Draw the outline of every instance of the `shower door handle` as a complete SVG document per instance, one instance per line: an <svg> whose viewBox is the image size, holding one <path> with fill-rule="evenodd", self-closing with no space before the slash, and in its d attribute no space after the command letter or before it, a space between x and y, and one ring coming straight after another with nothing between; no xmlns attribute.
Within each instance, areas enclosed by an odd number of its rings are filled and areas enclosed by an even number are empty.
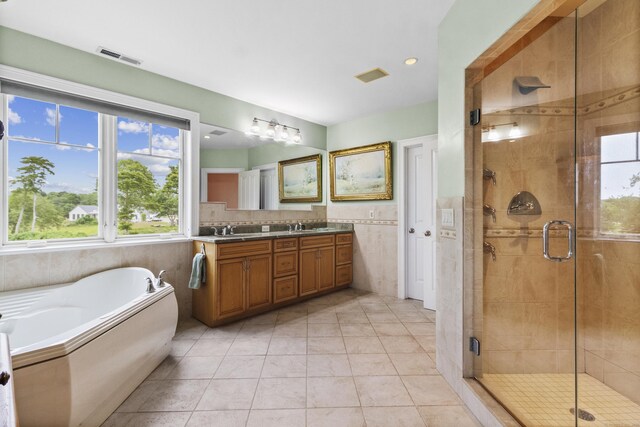
<svg viewBox="0 0 640 427"><path fill-rule="evenodd" d="M571 259L573 256L575 240L574 233L574 228L572 224L568 221L560 220L553 220L546 223L543 228L543 254L546 259L555 262L563 262ZM552 225L557 225L566 226L568 230L568 250L567 255L563 257L554 256L550 255L549 250L549 230Z"/></svg>

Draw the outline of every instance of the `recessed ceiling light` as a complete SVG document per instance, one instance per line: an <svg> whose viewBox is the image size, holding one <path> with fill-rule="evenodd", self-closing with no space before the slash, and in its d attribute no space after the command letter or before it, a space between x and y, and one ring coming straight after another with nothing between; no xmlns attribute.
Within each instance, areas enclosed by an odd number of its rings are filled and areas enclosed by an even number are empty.
<svg viewBox="0 0 640 427"><path fill-rule="evenodd" d="M410 57L406 59L405 59L404 63L407 65L413 65L417 63L418 61L418 59L414 57Z"/></svg>
<svg viewBox="0 0 640 427"><path fill-rule="evenodd" d="M210 136L208 135L204 135L204 139L210 139Z"/></svg>

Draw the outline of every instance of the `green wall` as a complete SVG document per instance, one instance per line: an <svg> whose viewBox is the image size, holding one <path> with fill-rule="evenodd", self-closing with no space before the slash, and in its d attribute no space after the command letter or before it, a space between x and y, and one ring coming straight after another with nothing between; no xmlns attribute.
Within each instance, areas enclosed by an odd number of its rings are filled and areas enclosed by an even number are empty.
<svg viewBox="0 0 640 427"><path fill-rule="evenodd" d="M480 2L476 0L457 0L439 26L438 37L438 167L439 174L438 185L438 197L447 197L464 196L464 131L465 121L468 115L464 110L465 90L465 70L471 63L533 7L540 0L484 0Z"/></svg>
<svg viewBox="0 0 640 427"><path fill-rule="evenodd" d="M0 26L0 64L6 65L141 98L197 112L201 114L201 121L244 132L249 127L254 116L266 119L275 119L301 129L305 145L321 148L326 148L326 127L281 113L270 110L230 97L121 63L24 33Z"/></svg>
<svg viewBox="0 0 640 427"><path fill-rule="evenodd" d="M292 145L285 146L280 144L267 144L249 149L248 156L249 167L253 167L272 163L276 163L281 160L291 159L318 154L326 154L326 151L304 146ZM327 166L323 161L323 168Z"/></svg>
<svg viewBox="0 0 640 427"><path fill-rule="evenodd" d="M248 171L249 167L249 149L204 149L200 151L200 168L242 168Z"/></svg>
<svg viewBox="0 0 640 427"><path fill-rule="evenodd" d="M437 101L431 101L413 106L373 115L329 126L327 130L327 150L331 151L388 141L394 142L405 139L434 134L438 132L438 120ZM394 204L396 197L396 185L398 174L396 144L394 143L392 147L394 194L394 200L386 201L356 202L338 202L342 205L348 203L363 204ZM325 181L328 186L328 166Z"/></svg>

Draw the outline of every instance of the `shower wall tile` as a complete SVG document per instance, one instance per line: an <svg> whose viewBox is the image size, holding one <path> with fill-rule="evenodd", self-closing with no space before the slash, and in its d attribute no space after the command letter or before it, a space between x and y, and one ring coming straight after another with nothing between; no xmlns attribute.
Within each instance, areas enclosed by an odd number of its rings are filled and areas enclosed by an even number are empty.
<svg viewBox="0 0 640 427"><path fill-rule="evenodd" d="M167 270L167 281L174 286L178 305L179 317L184 318L191 317L191 292L187 287L190 273L191 249L191 242L168 242L155 244L120 247L107 247L91 249L57 251L48 253L24 254L0 256L0 290L8 291L73 282L92 274L114 268L133 266L147 268L156 274L162 269Z"/></svg>

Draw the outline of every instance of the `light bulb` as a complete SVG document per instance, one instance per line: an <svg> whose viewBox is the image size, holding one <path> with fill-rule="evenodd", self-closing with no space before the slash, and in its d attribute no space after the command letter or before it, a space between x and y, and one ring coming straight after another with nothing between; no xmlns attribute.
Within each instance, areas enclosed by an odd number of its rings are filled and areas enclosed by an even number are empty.
<svg viewBox="0 0 640 427"><path fill-rule="evenodd" d="M251 126L250 130L252 134L259 134L260 128L259 124L256 118L254 118Z"/></svg>
<svg viewBox="0 0 640 427"><path fill-rule="evenodd" d="M280 133L280 139L284 141L286 141L289 139L289 135L287 126L283 126L283 127Z"/></svg>
<svg viewBox="0 0 640 427"><path fill-rule="evenodd" d="M301 141L301 134L299 130L298 130L294 136L293 135L292 142L299 144Z"/></svg>
<svg viewBox="0 0 640 427"><path fill-rule="evenodd" d="M520 128L519 128L517 123L514 123L509 133L509 138L517 138L521 137L521 133Z"/></svg>
<svg viewBox="0 0 640 427"><path fill-rule="evenodd" d="M273 139L275 136L275 125L274 123L270 123L269 126L265 132L265 136L268 138Z"/></svg>
<svg viewBox="0 0 640 427"><path fill-rule="evenodd" d="M495 128L495 126L491 126L488 135L488 140L494 141L498 139L498 134Z"/></svg>

